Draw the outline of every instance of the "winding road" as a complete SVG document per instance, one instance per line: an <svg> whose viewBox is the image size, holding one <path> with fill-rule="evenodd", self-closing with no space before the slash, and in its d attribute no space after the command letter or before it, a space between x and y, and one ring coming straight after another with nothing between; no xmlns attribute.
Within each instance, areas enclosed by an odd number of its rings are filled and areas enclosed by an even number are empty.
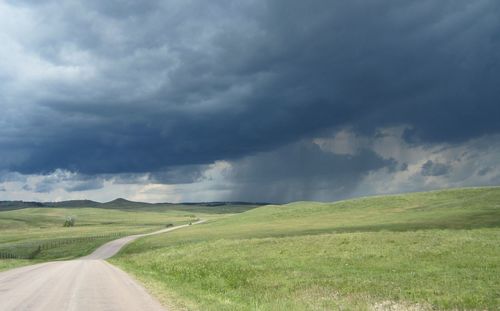
<svg viewBox="0 0 500 311"><path fill-rule="evenodd" d="M148 294L145 289L123 271L104 261L113 256L126 244L140 237L163 233L187 227L189 225L183 225L146 234L129 236L109 242L101 246L90 255L76 260L49 262L15 269L0 273L0 311L20 310L27 311L37 310L50 311L71 311L75 310L88 311L142 311L165 310L160 303Z"/></svg>

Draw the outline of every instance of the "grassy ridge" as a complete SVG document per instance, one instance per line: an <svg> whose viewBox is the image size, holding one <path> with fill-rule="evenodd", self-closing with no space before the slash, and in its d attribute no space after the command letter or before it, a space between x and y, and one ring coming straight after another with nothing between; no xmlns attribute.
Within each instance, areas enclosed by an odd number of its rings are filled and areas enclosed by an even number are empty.
<svg viewBox="0 0 500 311"><path fill-rule="evenodd" d="M500 306L500 195L500 188L476 188L358 199L329 204L301 202L282 206L267 206L185 230L139 240L129 246L113 261L142 280L158 295L178 307L196 310L317 310L340 309L344 310L375 309L478 309L497 310Z"/></svg>

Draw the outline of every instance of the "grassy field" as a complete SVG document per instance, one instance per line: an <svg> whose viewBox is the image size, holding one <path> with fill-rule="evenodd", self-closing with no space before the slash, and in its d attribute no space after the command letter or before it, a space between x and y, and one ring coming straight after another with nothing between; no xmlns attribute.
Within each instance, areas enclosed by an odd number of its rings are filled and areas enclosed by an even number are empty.
<svg viewBox="0 0 500 311"><path fill-rule="evenodd" d="M163 228L168 224L178 225L187 223L199 218L208 219L228 217L232 213L248 210L254 206L237 206L232 205L216 206L190 205L155 205L135 203L131 206L116 201L101 207L41 207L14 209L0 209L0 257L11 256L17 258L11 259L0 259L0 271L18 266L51 260L57 260L70 259L86 255L104 243L122 236L153 231ZM64 219L69 216L74 217L77 224L73 227L63 227Z"/></svg>
<svg viewBox="0 0 500 311"><path fill-rule="evenodd" d="M280 206L266 206L183 230L138 240L127 247L111 261L137 277L156 295L173 309L202 310L486 310L500 310L500 188L476 188L357 199L328 204L301 202Z"/></svg>

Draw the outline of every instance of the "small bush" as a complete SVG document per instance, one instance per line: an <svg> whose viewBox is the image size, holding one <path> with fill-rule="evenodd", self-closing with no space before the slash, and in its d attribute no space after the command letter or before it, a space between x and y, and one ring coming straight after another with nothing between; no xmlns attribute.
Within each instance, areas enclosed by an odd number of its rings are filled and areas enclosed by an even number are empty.
<svg viewBox="0 0 500 311"><path fill-rule="evenodd" d="M69 216L67 217L66 217L63 227L73 227L75 224L75 218L70 216Z"/></svg>
<svg viewBox="0 0 500 311"><path fill-rule="evenodd" d="M175 226L171 223L168 224L167 223L165 227L168 228Z"/></svg>

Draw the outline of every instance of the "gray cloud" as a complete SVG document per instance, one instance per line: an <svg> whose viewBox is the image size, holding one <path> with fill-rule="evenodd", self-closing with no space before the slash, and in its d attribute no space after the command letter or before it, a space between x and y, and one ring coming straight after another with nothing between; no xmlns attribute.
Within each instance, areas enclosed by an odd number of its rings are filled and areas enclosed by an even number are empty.
<svg viewBox="0 0 500 311"><path fill-rule="evenodd" d="M218 159L230 159L280 146L323 129L349 124L364 132L386 124L405 123L415 125L408 136L433 141L455 141L498 130L498 105L493 104L500 94L497 87L499 58L498 19L487 18L497 16L499 5L494 1L448 3L431 1L393 3L386 1L369 4L358 2L297 1L237 4L225 1L206 2L156 1L121 5L99 2L46 2L36 5L29 1L19 4L44 23L35 29L27 22L26 31L34 30L28 41L19 34L12 39L26 46L26 57L35 56L39 63L43 80L27 81L32 72L22 74L7 91L13 101L27 93L36 94L24 99L29 109L22 113L23 121L16 125L9 123L16 130L2 146L23 156L13 158L2 168L26 173L51 171L60 168L89 173L148 172L171 166L205 164ZM9 157L4 150L1 157Z"/></svg>
<svg viewBox="0 0 500 311"><path fill-rule="evenodd" d="M82 182L80 182L74 185L65 188L66 191L71 192L87 191L91 190L102 189L104 186L104 181L100 179L97 179L93 180L89 180Z"/></svg>
<svg viewBox="0 0 500 311"><path fill-rule="evenodd" d="M205 165L188 165L186 166L181 166L168 169L169 170L155 172L150 175L149 181L158 183L167 184L182 184L193 183L202 178L202 174L208 167Z"/></svg>
<svg viewBox="0 0 500 311"><path fill-rule="evenodd" d="M63 189L68 192L76 192L101 189L104 187L105 176L94 176L78 174L67 171L57 170L49 174L43 175L22 175L24 179L10 180L11 181L24 183L21 189L25 191L39 193L50 193L56 190Z"/></svg>
<svg viewBox="0 0 500 311"><path fill-rule="evenodd" d="M2 199L54 201L54 197L61 199L79 199L92 198L99 201L108 201L118 197L126 197L133 200L157 202L169 202L235 200L285 202L295 200L313 200L330 201L363 195L395 193L455 187L499 185L500 176L498 135L476 139L458 144L415 145L406 142L401 138L404 128L380 129L375 136L361 136L345 130L331 137L325 136L312 140L303 140L271 151L258 153L233 161L219 161L207 166L187 167L172 171L153 174L82 175L60 170L47 175L19 175L23 177L0 183L7 191L2 193ZM422 167L428 171L422 175ZM185 180L183 174L189 176Z"/></svg>
<svg viewBox="0 0 500 311"><path fill-rule="evenodd" d="M27 184L26 184L22 186L22 190L29 192L33 191L34 190L33 187ZM37 192L44 192L42 191L34 191Z"/></svg>
<svg viewBox="0 0 500 311"><path fill-rule="evenodd" d="M480 176L484 176L490 172L494 170L490 167L486 167L479 169L477 172L478 175Z"/></svg>
<svg viewBox="0 0 500 311"><path fill-rule="evenodd" d="M26 180L26 176L23 175L16 172L2 171L0 171L0 183L7 182L25 182Z"/></svg>
<svg viewBox="0 0 500 311"><path fill-rule="evenodd" d="M19 171L19 176L52 174L59 169L98 180L113 180L117 183L146 183L183 184L196 183L210 164L222 160L241 164L240 173L233 176L237 193L244 195L256 176L244 173L244 165L257 166L266 161L276 161L283 147L292 149L278 158L292 167L308 166L299 162L315 159L314 154L333 168L326 173L318 167L305 167L293 176L284 168L272 170L277 185L272 199L301 197L283 190L286 185L296 184L289 189L304 187L303 198L312 198L326 182L352 188L360 178L381 165L394 174L405 167L386 163L368 150L348 161L345 156L323 159L320 152L288 147L345 128L367 137L373 137L379 128L406 125L405 142L420 146L462 144L481 137L490 137L499 132L500 66L500 3L494 0L470 1L352 1L245 1L236 3L228 0L202 1L44 1L10 1L0 3L0 134L0 180ZM44 180L33 190L44 194L61 182L68 191L90 190L101 185L98 181L57 181ZM421 174L441 174L445 168L433 161ZM259 155L259 163L245 164L253 155ZM352 170L353 179L343 170L344 166Z"/></svg>
<svg viewBox="0 0 500 311"><path fill-rule="evenodd" d="M322 150L315 144L303 141L286 146L274 151L260 154L246 158L236 162L229 178L234 185L231 199L240 198L251 201L260 200L272 202L277 202L303 200L330 200L348 197L357 184L371 171L382 169L393 170L397 163L394 159L384 159L370 150L366 149L360 150L356 155L340 155Z"/></svg>
<svg viewBox="0 0 500 311"><path fill-rule="evenodd" d="M426 161L422 166L421 174L424 176L439 176L447 174L450 170L452 168L448 165L443 163L435 163L431 160Z"/></svg>

